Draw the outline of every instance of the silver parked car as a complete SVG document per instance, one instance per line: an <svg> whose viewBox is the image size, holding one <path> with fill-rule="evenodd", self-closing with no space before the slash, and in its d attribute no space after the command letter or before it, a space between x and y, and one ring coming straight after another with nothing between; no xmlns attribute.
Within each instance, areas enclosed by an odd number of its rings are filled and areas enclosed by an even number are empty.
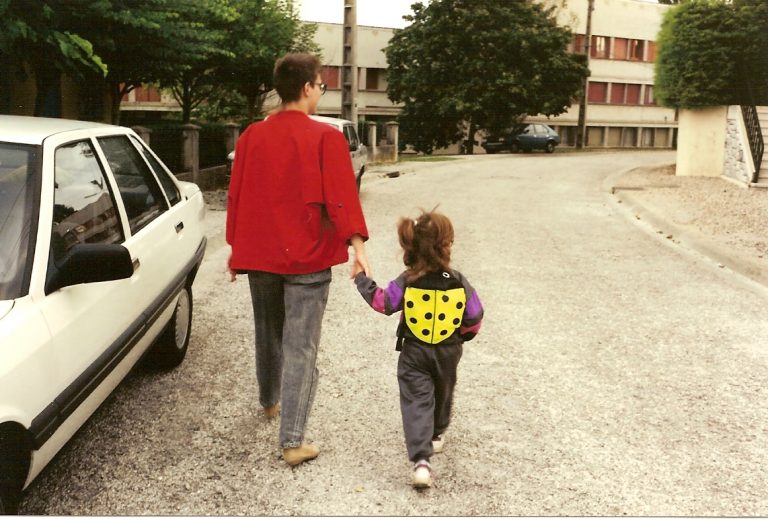
<svg viewBox="0 0 768 519"><path fill-rule="evenodd" d="M367 147L360 141L354 124L348 120L314 115L310 115L311 119L331 125L343 133L349 145L350 154L356 179L357 189L360 190L362 176L365 172L367 165ZM232 164L234 160L235 152L233 151L227 155L227 173L231 172Z"/></svg>

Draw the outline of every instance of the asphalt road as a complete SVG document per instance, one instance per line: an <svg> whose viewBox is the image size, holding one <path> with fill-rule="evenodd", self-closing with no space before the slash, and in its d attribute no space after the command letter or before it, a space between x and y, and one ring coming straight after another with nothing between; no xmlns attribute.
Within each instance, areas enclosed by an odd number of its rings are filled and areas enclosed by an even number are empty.
<svg viewBox="0 0 768 519"><path fill-rule="evenodd" d="M367 178L361 195L372 238L368 244L376 279L384 284L402 270L394 228L398 217L438 206L455 224L454 265L469 278L483 299L487 317L478 339L466 345L460 366L455 411L444 453L433 458L436 486L422 493L411 489L398 408L394 335L397 320L374 313L363 302L348 279L348 265L335 268L319 360L320 384L307 435L322 448L319 459L291 470L279 458L276 424L258 415L247 280L227 283L224 266L228 252L221 235L224 212L209 211L210 248L195 285L194 333L186 362L170 374L140 366L122 385L32 486L22 504L22 513L109 515L552 515L768 515L768 405L767 291L699 255L688 253L642 227L603 187L608 176L633 167L674 161L670 152L499 155L410 167L398 178Z"/></svg>

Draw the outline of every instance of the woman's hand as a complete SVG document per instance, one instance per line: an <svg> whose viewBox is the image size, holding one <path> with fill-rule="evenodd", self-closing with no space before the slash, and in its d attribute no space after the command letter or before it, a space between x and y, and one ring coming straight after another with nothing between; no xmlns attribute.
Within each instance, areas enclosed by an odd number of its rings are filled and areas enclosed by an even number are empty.
<svg viewBox="0 0 768 519"><path fill-rule="evenodd" d="M367 277L372 277L372 270L369 264L365 248L364 241L360 235L355 235L350 240L354 250L354 259L350 277L353 278L360 272L364 272Z"/></svg>

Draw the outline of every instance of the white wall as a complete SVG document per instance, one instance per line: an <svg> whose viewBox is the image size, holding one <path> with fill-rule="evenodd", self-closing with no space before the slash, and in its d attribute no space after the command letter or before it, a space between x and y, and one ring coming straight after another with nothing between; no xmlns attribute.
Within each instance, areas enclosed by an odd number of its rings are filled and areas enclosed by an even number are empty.
<svg viewBox="0 0 768 519"><path fill-rule="evenodd" d="M680 110L679 119L677 160L676 175L685 176L720 176L724 170L726 132L727 122L727 106L718 106L692 110Z"/></svg>

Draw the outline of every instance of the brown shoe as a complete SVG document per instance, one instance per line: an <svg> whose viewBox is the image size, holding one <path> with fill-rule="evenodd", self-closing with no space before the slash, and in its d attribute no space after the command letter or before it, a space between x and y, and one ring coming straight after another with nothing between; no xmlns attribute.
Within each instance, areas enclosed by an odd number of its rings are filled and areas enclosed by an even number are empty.
<svg viewBox="0 0 768 519"><path fill-rule="evenodd" d="M301 446L294 448L283 448L283 458L289 465L294 466L306 461L316 458L319 454L319 448L312 444L302 444Z"/></svg>
<svg viewBox="0 0 768 519"><path fill-rule="evenodd" d="M274 406L268 407L263 408L263 412L266 418L270 419L273 418L277 417L279 414L279 404L275 404Z"/></svg>

